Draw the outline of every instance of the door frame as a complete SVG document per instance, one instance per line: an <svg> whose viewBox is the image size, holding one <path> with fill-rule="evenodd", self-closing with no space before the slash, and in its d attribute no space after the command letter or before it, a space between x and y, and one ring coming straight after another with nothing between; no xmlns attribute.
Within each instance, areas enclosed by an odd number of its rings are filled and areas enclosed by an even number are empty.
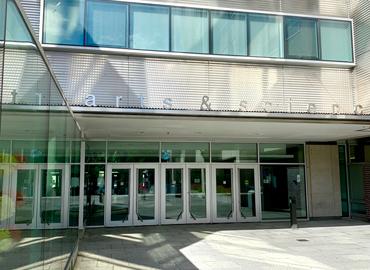
<svg viewBox="0 0 370 270"><path fill-rule="evenodd" d="M11 211L13 210L9 209L11 205L10 201L12 201L12 196L10 192L10 186L9 188L10 183L10 179L11 177L9 173L10 170L9 165L0 164L0 170L3 170L4 174L3 175L3 184L0 191L2 192L2 198L0 218L0 228L4 228L8 226L9 220L10 215L11 217ZM4 195L6 195L9 202L5 203L4 204Z"/></svg>
<svg viewBox="0 0 370 270"><path fill-rule="evenodd" d="M236 211L237 215L236 218L236 222L257 222L261 221L261 197L260 176L260 172L259 167L261 167L257 164L250 164L247 163L243 164L235 164L235 185L236 195L237 195L235 199L236 203ZM255 206L256 216L254 217L250 217L244 218L241 216L240 209L240 185L239 181L240 177L240 169L254 169L255 201Z"/></svg>
<svg viewBox="0 0 370 270"><path fill-rule="evenodd" d="M111 163L107 165L106 173L107 175L106 190L105 195L106 193L105 208L105 226L109 227L122 226L133 226L134 197L133 199L134 187L134 164L115 163L117 164ZM123 222L121 221L111 221L112 186L112 171L115 169L126 169L130 170L129 183L129 211L128 220Z"/></svg>
<svg viewBox="0 0 370 270"><path fill-rule="evenodd" d="M37 208L39 204L38 202L39 194L39 172L40 172L38 164L17 164L12 166L11 183L10 191L11 197L13 204L11 211L11 216L10 225L11 229L37 229ZM35 177L33 186L34 190L33 195L33 209L32 222L29 224L16 224L15 219L17 204L16 200L17 190L17 181L18 183L17 174L18 170L35 170Z"/></svg>
<svg viewBox="0 0 370 270"><path fill-rule="evenodd" d="M185 224L187 220L188 204L188 196L186 196L188 193L188 188L186 176L186 165L183 163L162 163L160 173L160 180L161 190L160 194L161 202L160 207L161 211L161 217L160 224ZM166 219L166 169L182 169L182 197L183 205L180 219Z"/></svg>
<svg viewBox="0 0 370 270"><path fill-rule="evenodd" d="M37 187L38 191L37 205L36 214L37 212L36 227L39 228L46 229L63 228L65 225L67 219L66 216L67 213L65 209L68 202L68 197L66 194L67 176L67 172L65 164L51 163L47 164L38 164L38 183ZM61 198L61 223L56 223L46 224L41 222L41 216L40 218L41 208L41 183L42 185L41 178L42 176L41 171L44 170L54 170L52 169L62 170L62 175Z"/></svg>
<svg viewBox="0 0 370 270"><path fill-rule="evenodd" d="M212 222L217 223L229 223L236 222L236 187L236 173L235 164L233 163L213 163L212 166L211 180L212 192L212 197L211 195L212 201ZM217 187L216 182L216 170L218 169L231 169L232 174L231 177L231 190L232 196L231 200L232 204L232 213L230 217L231 218L221 218L217 217L217 200L216 191Z"/></svg>
<svg viewBox="0 0 370 270"><path fill-rule="evenodd" d="M159 209L160 203L160 192L159 169L159 163L134 163L133 166L134 173L133 174L134 177L133 182L133 200L134 198L133 207L133 225L158 225L160 220L160 213ZM139 220L137 212L138 200L137 191L138 169L154 169L155 172L154 177L155 177L154 182L154 219L150 220Z"/></svg>
<svg viewBox="0 0 370 270"><path fill-rule="evenodd" d="M186 205L188 209L186 212L186 218L187 224L206 223L210 223L211 221L211 196L212 190L210 178L210 164L208 163L187 163L185 168L186 170L185 177L187 185L186 204ZM206 175L205 174L206 180L206 218L202 218L196 219L193 218L190 212L190 202L191 204L190 195L190 180L189 182L190 177L189 170L192 169L205 169Z"/></svg>

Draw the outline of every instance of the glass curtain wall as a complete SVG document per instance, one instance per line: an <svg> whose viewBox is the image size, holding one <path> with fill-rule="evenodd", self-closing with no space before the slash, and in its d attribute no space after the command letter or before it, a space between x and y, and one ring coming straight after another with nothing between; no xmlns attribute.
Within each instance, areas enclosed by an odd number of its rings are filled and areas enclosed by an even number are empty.
<svg viewBox="0 0 370 270"><path fill-rule="evenodd" d="M69 169L71 151L70 146L70 140L80 140L80 132L63 96L61 91L50 70L41 48L31 33L25 18L14 0L0 0L0 43L1 87L0 158L0 258L2 269L26 269L35 268L39 269L64 268L68 255L72 250L77 239L77 229L57 230L68 225L68 181L66 175Z"/></svg>

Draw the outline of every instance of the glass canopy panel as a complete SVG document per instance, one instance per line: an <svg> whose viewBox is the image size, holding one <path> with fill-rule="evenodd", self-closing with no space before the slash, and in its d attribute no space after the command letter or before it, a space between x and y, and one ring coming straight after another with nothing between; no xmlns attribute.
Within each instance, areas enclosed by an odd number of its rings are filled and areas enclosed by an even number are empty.
<svg viewBox="0 0 370 270"><path fill-rule="evenodd" d="M239 163L253 163L257 162L257 145L253 144L233 143L235 144L227 143L212 143L212 162L229 162L234 163L232 162Z"/></svg>
<svg viewBox="0 0 370 270"><path fill-rule="evenodd" d="M169 15L170 9L166 7L150 5L130 5L130 48L136 49L151 50L169 51L169 37L170 27L169 29L170 19Z"/></svg>
<svg viewBox="0 0 370 270"><path fill-rule="evenodd" d="M56 44L75 45L84 45L84 26L85 0L45 0L44 19L44 28L43 41L46 43Z"/></svg>
<svg viewBox="0 0 370 270"><path fill-rule="evenodd" d="M86 41L87 45L94 46L127 47L127 32L128 6L124 4L117 2L87 1L87 16L86 20L87 24L86 29Z"/></svg>
<svg viewBox="0 0 370 270"><path fill-rule="evenodd" d="M209 26L208 11L199 9L179 8L171 8L171 47L172 51L178 52L201 53L209 53Z"/></svg>
<svg viewBox="0 0 370 270"><path fill-rule="evenodd" d="M336 61L351 62L353 61L352 48L352 36L351 23L343 21L320 20L320 32L321 48L321 52L322 60Z"/></svg>
<svg viewBox="0 0 370 270"><path fill-rule="evenodd" d="M318 45L317 22L315 19L302 18L292 17L285 17L285 38L286 54L286 58L300 59L317 60L318 58Z"/></svg>
<svg viewBox="0 0 370 270"><path fill-rule="evenodd" d="M267 57L282 58L284 55L284 48L283 25L283 17L279 16L275 16L255 14L251 14L248 16L249 26L249 55L257 57Z"/></svg>
<svg viewBox="0 0 370 270"><path fill-rule="evenodd" d="M247 55L247 13L223 12L211 12L212 34L212 51L214 54L229 55Z"/></svg>

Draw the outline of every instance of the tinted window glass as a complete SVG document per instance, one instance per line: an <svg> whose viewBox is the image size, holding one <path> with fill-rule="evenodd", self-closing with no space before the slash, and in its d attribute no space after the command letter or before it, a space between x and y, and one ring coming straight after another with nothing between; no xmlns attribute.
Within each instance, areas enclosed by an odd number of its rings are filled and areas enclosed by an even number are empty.
<svg viewBox="0 0 370 270"><path fill-rule="evenodd" d="M156 50L169 51L169 7L164 7L148 5L132 5L130 8L130 47L136 49Z"/></svg>
<svg viewBox="0 0 370 270"><path fill-rule="evenodd" d="M238 163L247 162L257 162L257 144L241 144L219 143L212 143L212 162L234 162Z"/></svg>
<svg viewBox="0 0 370 270"><path fill-rule="evenodd" d="M285 17L285 31L286 53L286 58L307 59L318 59L318 52L317 29L317 24L316 20L312 19L289 17Z"/></svg>
<svg viewBox="0 0 370 270"><path fill-rule="evenodd" d="M209 162L209 143L178 143L162 143L162 151L161 156L162 162L196 162L200 163L205 162Z"/></svg>
<svg viewBox="0 0 370 270"><path fill-rule="evenodd" d="M159 162L159 143L145 142L108 142L108 162Z"/></svg>
<svg viewBox="0 0 370 270"><path fill-rule="evenodd" d="M172 50L178 52L203 53L209 53L209 36L208 32L209 28L208 17L208 11L204 10L196 9L176 8L172 8L172 31L171 29L172 36L171 38Z"/></svg>
<svg viewBox="0 0 370 270"><path fill-rule="evenodd" d="M214 54L237 55L247 55L247 14L230 12L211 12L212 22L212 49Z"/></svg>
<svg viewBox="0 0 370 270"><path fill-rule="evenodd" d="M304 144L260 144L260 162L279 163L304 163Z"/></svg>
<svg viewBox="0 0 370 270"><path fill-rule="evenodd" d="M87 1L87 19L86 40L88 45L99 46L127 47L127 5L122 4L117 2L109 2Z"/></svg>
<svg viewBox="0 0 370 270"><path fill-rule="evenodd" d="M83 45L84 37L83 35L84 31L84 0L45 0L44 30L44 34L43 38L45 43L61 44L72 45Z"/></svg>

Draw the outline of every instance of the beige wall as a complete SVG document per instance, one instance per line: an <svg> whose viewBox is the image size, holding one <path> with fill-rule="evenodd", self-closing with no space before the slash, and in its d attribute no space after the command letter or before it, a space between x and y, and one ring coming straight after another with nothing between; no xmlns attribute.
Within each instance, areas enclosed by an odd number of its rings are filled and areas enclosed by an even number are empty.
<svg viewBox="0 0 370 270"><path fill-rule="evenodd" d="M307 164L308 174L307 178L308 184L309 208L310 217L328 217L341 216L341 206L340 183L339 167L338 148L336 145L307 145Z"/></svg>

